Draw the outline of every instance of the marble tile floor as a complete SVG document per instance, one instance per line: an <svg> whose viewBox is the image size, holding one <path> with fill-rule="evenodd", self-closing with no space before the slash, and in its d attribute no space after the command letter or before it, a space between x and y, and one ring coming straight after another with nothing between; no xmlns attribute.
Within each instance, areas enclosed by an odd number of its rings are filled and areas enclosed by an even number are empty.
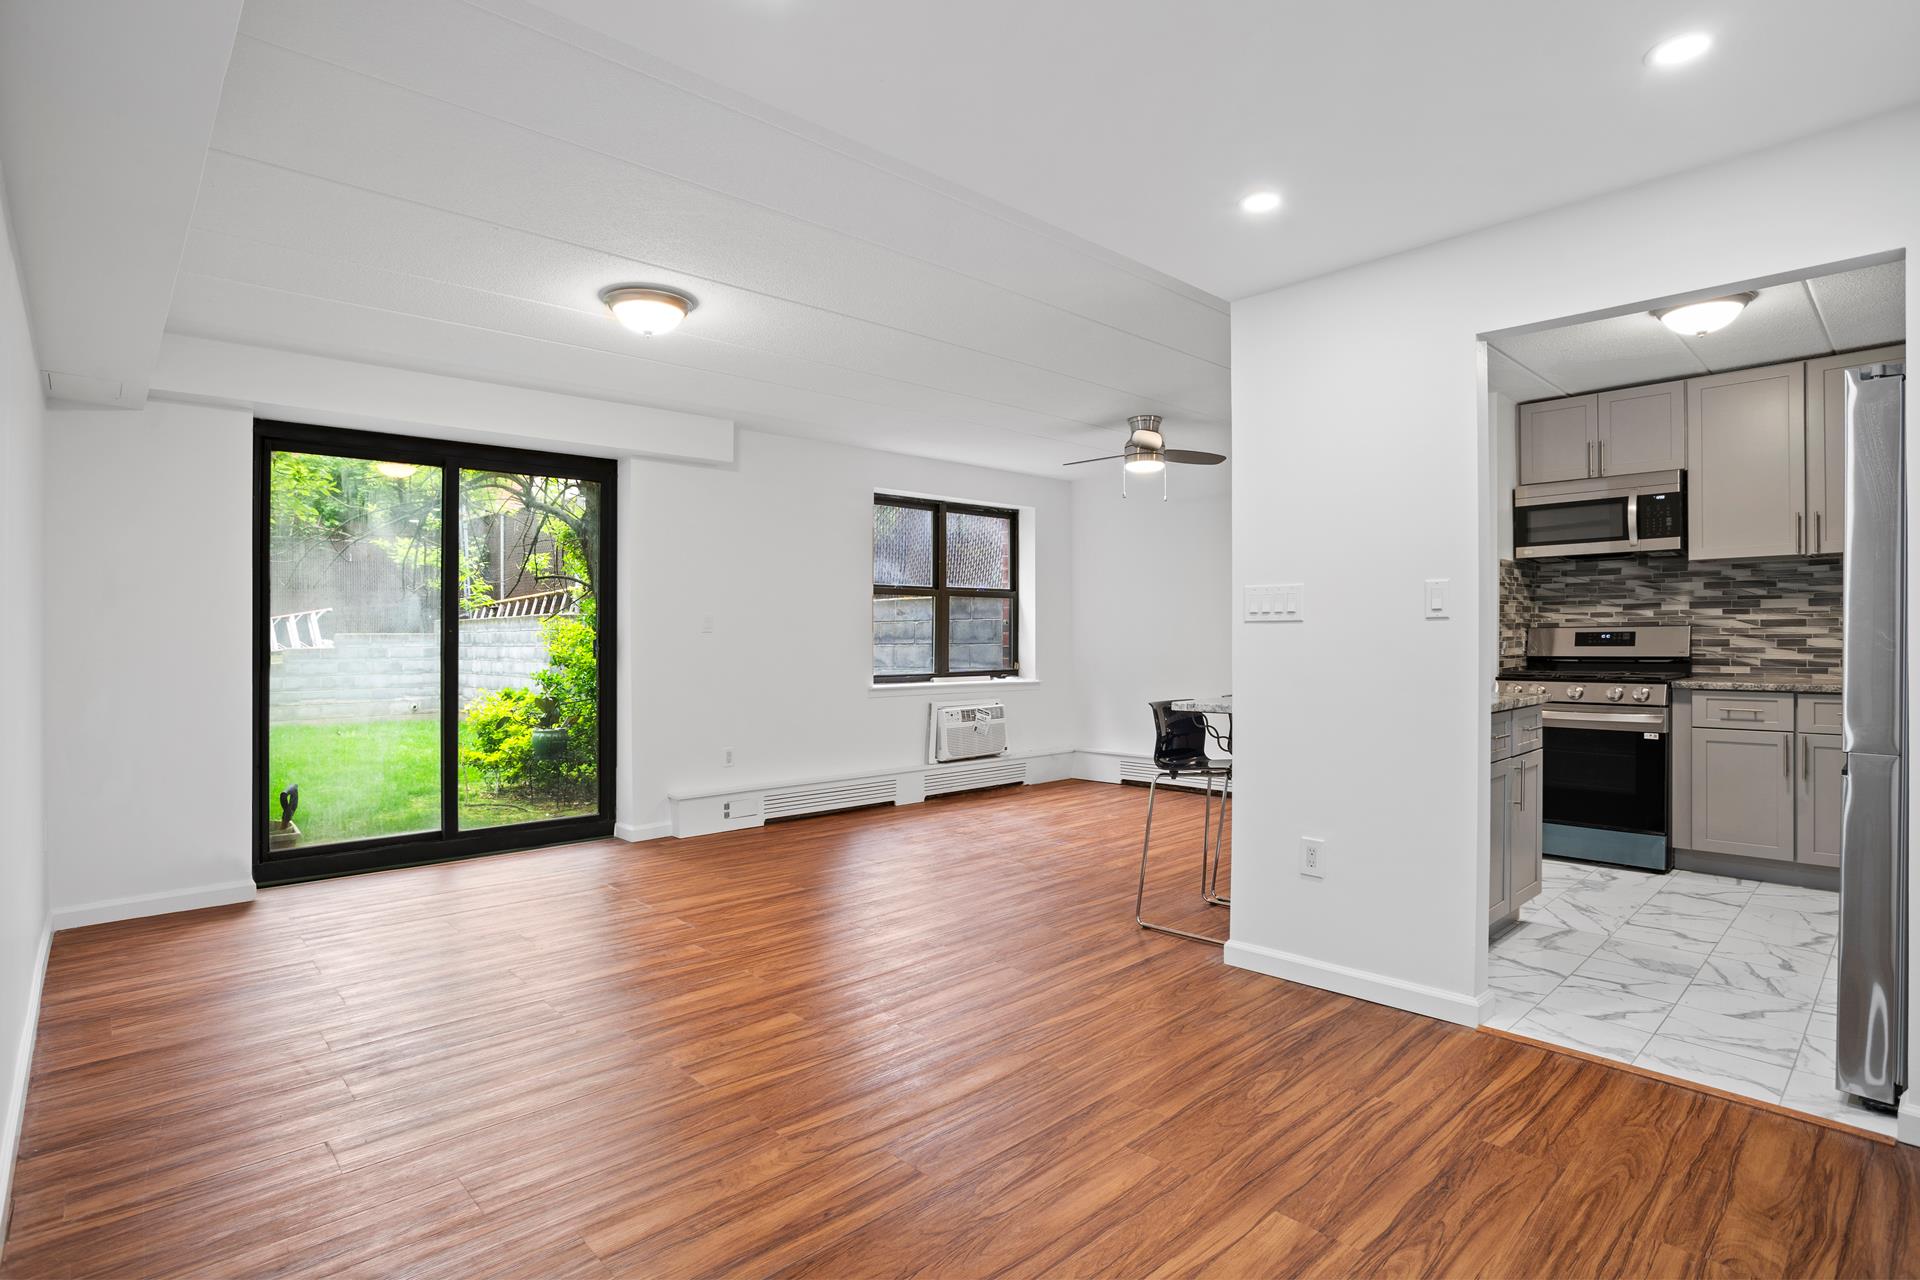
<svg viewBox="0 0 1920 1280"><path fill-rule="evenodd" d="M1548 859L1541 895L1520 911L1520 922L1491 941L1488 980L1496 998L1487 1025L1891 1135L1895 1119L1854 1104L1833 1087L1838 902L1836 893L1676 870L1666 875Z"/></svg>

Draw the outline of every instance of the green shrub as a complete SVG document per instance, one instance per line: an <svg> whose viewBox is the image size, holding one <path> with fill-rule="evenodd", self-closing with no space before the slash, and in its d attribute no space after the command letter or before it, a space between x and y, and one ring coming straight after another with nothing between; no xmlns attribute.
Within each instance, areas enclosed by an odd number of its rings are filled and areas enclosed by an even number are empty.
<svg viewBox="0 0 1920 1280"><path fill-rule="evenodd" d="M599 679L597 668L597 641L590 607L577 617L555 616L541 623L550 665L533 676L551 711L549 723L568 732L567 751L557 764L563 776L572 781L591 781L597 764Z"/></svg>
<svg viewBox="0 0 1920 1280"><path fill-rule="evenodd" d="M461 752L463 763L482 770L498 787L520 785L533 781L532 735L543 723L540 694L530 689L507 688L487 693L467 705L462 714L464 732Z"/></svg>

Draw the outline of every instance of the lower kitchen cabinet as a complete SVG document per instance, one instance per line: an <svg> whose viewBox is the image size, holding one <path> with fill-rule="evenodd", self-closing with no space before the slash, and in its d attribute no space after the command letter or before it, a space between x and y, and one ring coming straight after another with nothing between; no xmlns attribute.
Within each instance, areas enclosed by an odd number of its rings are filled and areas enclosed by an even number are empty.
<svg viewBox="0 0 1920 1280"><path fill-rule="evenodd" d="M1694 727L1691 737L1691 849L1707 852L1789 861L1794 859L1795 825L1793 777L1795 734L1785 732Z"/></svg>
<svg viewBox="0 0 1920 1280"><path fill-rule="evenodd" d="M1796 734L1798 756L1797 817L1797 861L1814 865L1838 867L1840 862L1842 788L1845 757L1840 736L1829 734Z"/></svg>
<svg viewBox="0 0 1920 1280"><path fill-rule="evenodd" d="M1542 837L1543 751L1536 749L1514 757L1494 761L1491 767L1489 825L1489 923L1498 923L1540 893L1542 873Z"/></svg>
<svg viewBox="0 0 1920 1280"><path fill-rule="evenodd" d="M1839 866L1844 755L1836 728L1839 699L1826 695L1747 695L1695 692L1691 697L1691 726L1684 783L1677 772L1675 845L1698 851L1832 868Z"/></svg>

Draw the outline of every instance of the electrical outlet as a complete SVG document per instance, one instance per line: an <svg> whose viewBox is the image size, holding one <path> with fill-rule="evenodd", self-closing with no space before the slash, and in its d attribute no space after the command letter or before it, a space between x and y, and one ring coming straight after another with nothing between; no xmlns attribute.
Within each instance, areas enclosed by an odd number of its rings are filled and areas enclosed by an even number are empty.
<svg viewBox="0 0 1920 1280"><path fill-rule="evenodd" d="M1323 838L1303 836L1301 841L1300 864L1300 873L1303 877L1316 878L1323 878L1324 874L1323 862L1325 842Z"/></svg>
<svg viewBox="0 0 1920 1280"><path fill-rule="evenodd" d="M725 748L723 751L723 767L731 767L735 764L733 748Z"/></svg>

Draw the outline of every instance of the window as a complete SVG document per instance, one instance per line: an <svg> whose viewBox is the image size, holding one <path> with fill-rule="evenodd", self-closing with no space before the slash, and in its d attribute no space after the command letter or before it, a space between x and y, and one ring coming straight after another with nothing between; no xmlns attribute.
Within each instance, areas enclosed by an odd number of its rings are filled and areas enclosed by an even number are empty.
<svg viewBox="0 0 1920 1280"><path fill-rule="evenodd" d="M256 428L255 875L262 884L610 834L613 810L613 671L598 660L612 651L614 470L607 461L262 421Z"/></svg>
<svg viewBox="0 0 1920 1280"><path fill-rule="evenodd" d="M924 681L945 677L997 677L1018 675L1017 513L1011 510L876 494L873 531L873 677L876 682Z"/></svg>

